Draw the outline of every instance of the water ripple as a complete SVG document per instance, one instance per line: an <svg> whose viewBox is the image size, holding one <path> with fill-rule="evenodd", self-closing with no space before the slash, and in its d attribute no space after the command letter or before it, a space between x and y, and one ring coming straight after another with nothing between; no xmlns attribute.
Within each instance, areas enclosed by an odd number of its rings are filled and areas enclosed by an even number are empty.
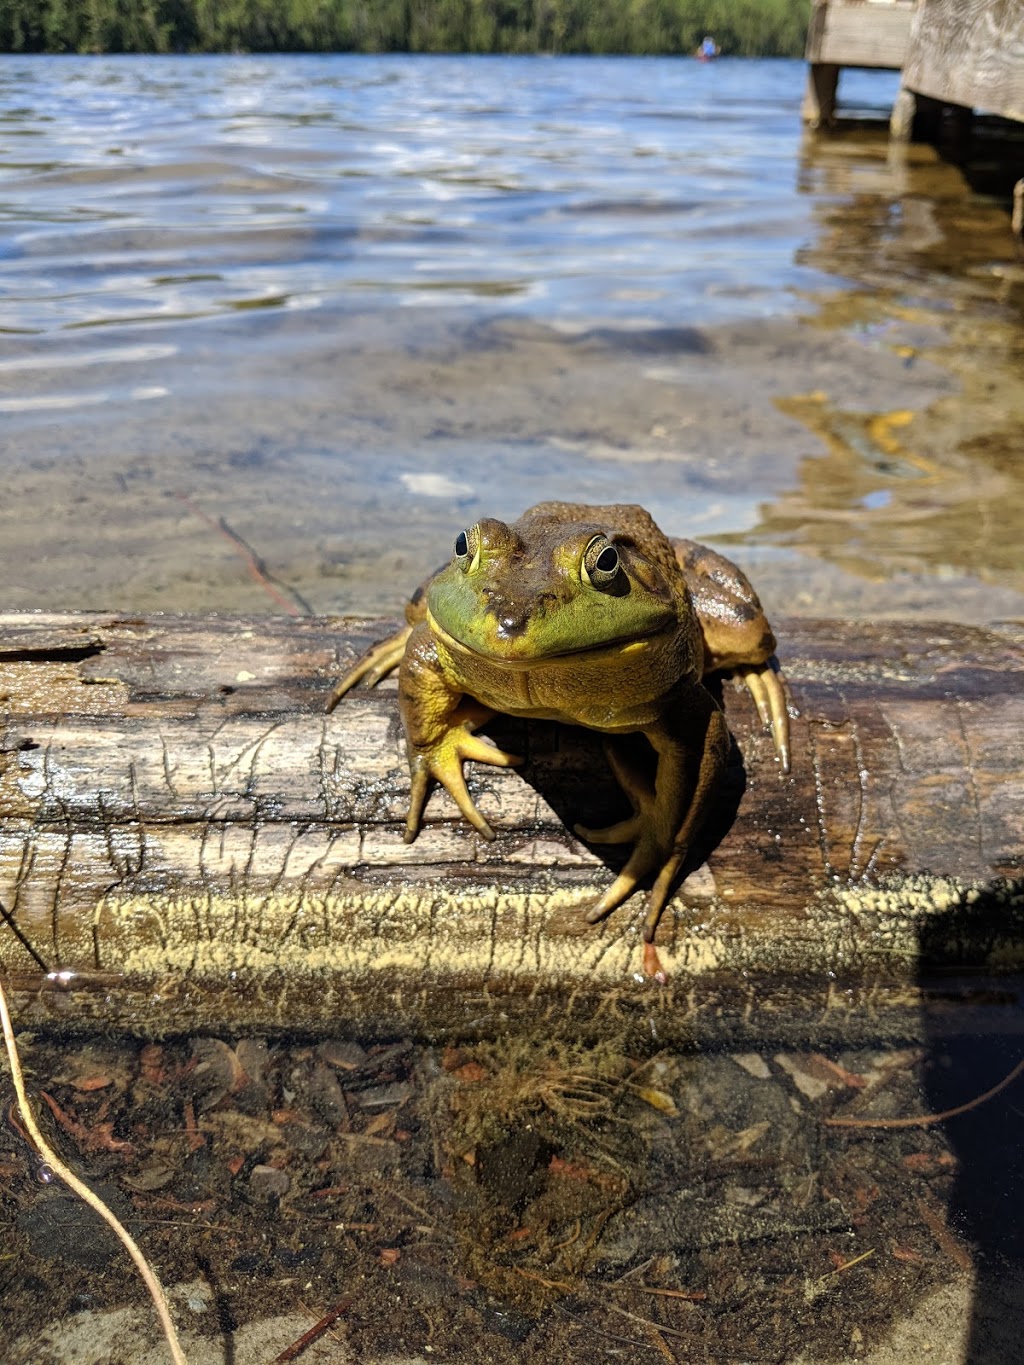
<svg viewBox="0 0 1024 1365"><path fill-rule="evenodd" d="M788 63L763 63L756 99L740 63L707 74L670 60L633 64L645 79L633 85L615 60L560 61L557 82L543 61L334 57L0 59L0 126L31 141L31 155L17 156L13 137L0 168L0 282L6 294L5 327L14 331L207 318L241 308L282 306L314 294L342 308L361 303L368 286L400 306L421 286L395 260L412 244L419 272L469 300L502 296L552 317L577 315L587 293L614 313L620 291L647 288L706 318L743 313L742 294L708 293L702 247L720 249L723 222L734 224L755 192L773 202L771 224L764 224L779 303L812 274L791 263L808 214L791 180L793 82ZM648 249L630 247L631 224L648 223ZM473 259L489 262L498 278L483 278ZM276 273L272 289L261 272L272 264Z"/></svg>

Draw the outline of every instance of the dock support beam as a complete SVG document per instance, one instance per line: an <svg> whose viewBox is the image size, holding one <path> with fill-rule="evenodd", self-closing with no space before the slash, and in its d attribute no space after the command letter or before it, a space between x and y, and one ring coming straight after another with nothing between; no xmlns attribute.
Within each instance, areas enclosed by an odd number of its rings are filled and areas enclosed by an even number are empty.
<svg viewBox="0 0 1024 1365"><path fill-rule="evenodd" d="M810 63L808 71L808 82L801 112L804 122L814 129L834 127L836 100L840 67L832 63Z"/></svg>
<svg viewBox="0 0 1024 1365"><path fill-rule="evenodd" d="M894 101L890 116L889 127L891 139L900 142L907 142L911 140L917 105L917 101L913 92L905 88L901 88Z"/></svg>

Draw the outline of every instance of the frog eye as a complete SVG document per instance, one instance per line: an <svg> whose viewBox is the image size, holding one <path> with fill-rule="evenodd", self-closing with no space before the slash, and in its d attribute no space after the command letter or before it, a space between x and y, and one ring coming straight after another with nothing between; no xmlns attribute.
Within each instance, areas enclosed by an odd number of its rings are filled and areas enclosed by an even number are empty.
<svg viewBox="0 0 1024 1365"><path fill-rule="evenodd" d="M478 526L459 532L454 544L454 553L455 561L465 573L472 572L478 567L480 560L481 539Z"/></svg>
<svg viewBox="0 0 1024 1365"><path fill-rule="evenodd" d="M608 587L618 578L620 567L620 557L617 548L605 536L598 536L591 541L585 550L581 566L581 574L585 582L599 589Z"/></svg>

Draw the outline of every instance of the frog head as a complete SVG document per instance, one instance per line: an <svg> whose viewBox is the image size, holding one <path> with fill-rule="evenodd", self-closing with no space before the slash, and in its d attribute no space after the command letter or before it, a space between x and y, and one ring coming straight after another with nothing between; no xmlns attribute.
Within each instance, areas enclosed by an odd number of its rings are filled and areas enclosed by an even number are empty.
<svg viewBox="0 0 1024 1365"><path fill-rule="evenodd" d="M681 601L678 587L632 536L590 520L568 523L548 515L525 516L511 526L488 517L457 535L452 562L435 576L426 591L430 627L477 655L513 666L632 643L653 636L675 633L689 604Z"/></svg>

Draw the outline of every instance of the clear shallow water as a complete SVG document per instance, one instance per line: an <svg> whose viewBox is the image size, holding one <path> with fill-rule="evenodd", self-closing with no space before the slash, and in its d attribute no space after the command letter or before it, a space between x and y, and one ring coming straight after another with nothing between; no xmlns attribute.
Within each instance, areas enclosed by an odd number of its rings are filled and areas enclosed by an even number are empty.
<svg viewBox="0 0 1024 1365"><path fill-rule="evenodd" d="M482 513L511 516L542 497L644 501L669 530L725 538L756 571L773 610L920 611L976 617L1020 611L1024 581L1006 546L1020 532L1005 510L1020 492L1011 449L1020 306L1004 209L967 192L958 172L922 152L900 167L886 161L885 140L803 141L798 114L805 70L797 61L331 57L0 58L0 451L7 495L0 513L0 570L11 606L276 610L233 544L195 510L224 521L314 610L388 610L447 553L453 531ZM850 73L843 98L884 108L896 87L891 73ZM985 393L960 372L966 362L984 374Z"/></svg>

